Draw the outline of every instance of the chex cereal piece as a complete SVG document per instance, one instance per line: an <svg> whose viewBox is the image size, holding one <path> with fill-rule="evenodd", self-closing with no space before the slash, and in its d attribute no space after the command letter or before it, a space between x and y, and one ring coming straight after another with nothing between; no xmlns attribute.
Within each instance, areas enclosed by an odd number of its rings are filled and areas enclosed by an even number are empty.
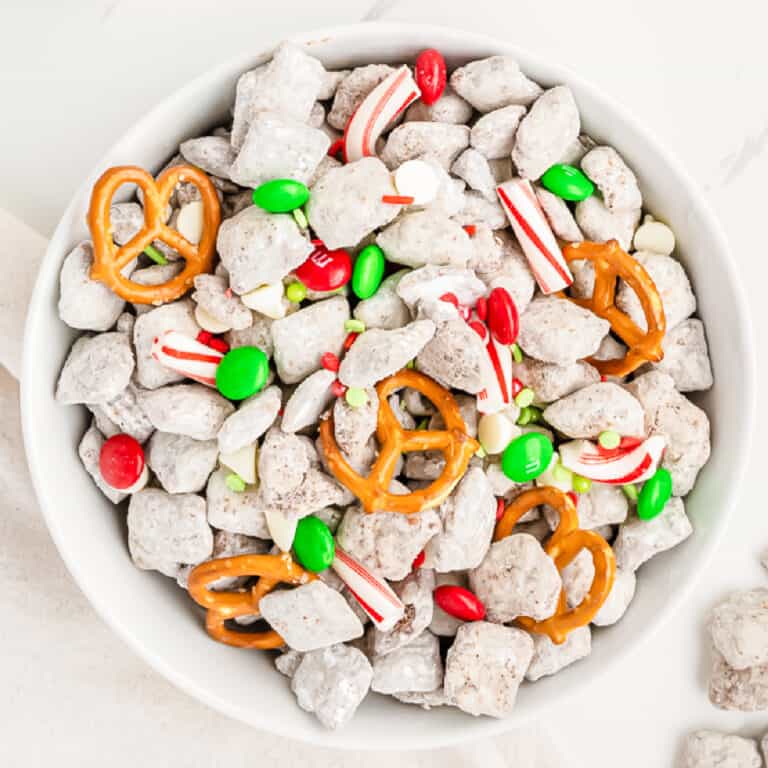
<svg viewBox="0 0 768 768"><path fill-rule="evenodd" d="M473 112L472 106L465 100L453 91L448 85L436 103L428 105L419 99L406 110L404 122L421 121L460 124L465 124L469 122Z"/></svg>
<svg viewBox="0 0 768 768"><path fill-rule="evenodd" d="M602 526L623 523L627 518L629 507L627 497L619 486L600 483L593 481L590 490L585 494L579 494L577 507L579 520L579 527L585 530L593 530ZM559 518L559 514L549 506L543 506L544 515L552 530L556 528ZM570 488L570 479L567 484Z"/></svg>
<svg viewBox="0 0 768 768"><path fill-rule="evenodd" d="M419 706L423 709L428 711L433 707L453 705L445 693L444 686L438 688L429 692L412 691L406 692L402 691L393 693L392 696L400 702Z"/></svg>
<svg viewBox="0 0 768 768"><path fill-rule="evenodd" d="M131 496L127 518L129 551L134 562L139 568L156 570L175 578L180 564L197 564L211 557L213 547L213 535L206 518L206 500L195 494L169 494L156 488L147 488Z"/></svg>
<svg viewBox="0 0 768 768"><path fill-rule="evenodd" d="M536 186L534 190L536 197L555 236L560 239L570 243L583 241L584 237L573 214L565 201L542 187Z"/></svg>
<svg viewBox="0 0 768 768"><path fill-rule="evenodd" d="M183 141L179 147L179 152L187 162L200 168L209 174L226 179L230 178L230 169L238 153L226 137L218 136L204 136Z"/></svg>
<svg viewBox="0 0 768 768"><path fill-rule="evenodd" d="M741 669L734 669L719 652L714 651L709 684L709 699L717 707L724 710L733 710L745 712L760 711L768 709L768 664L755 665Z"/></svg>
<svg viewBox="0 0 768 768"><path fill-rule="evenodd" d="M78 454L86 470L91 476L94 482L99 489L113 504L117 504L126 498L127 494L108 485L101 474L99 460L102 447L104 443L104 436L93 423L82 437L78 447Z"/></svg>
<svg viewBox="0 0 768 768"><path fill-rule="evenodd" d="M611 382L598 382L578 390L551 404L544 412L544 418L547 423L566 436L574 438L597 438L601 432L609 430L617 432L623 436L643 437L645 432L644 419L644 412L640 402L623 388Z"/></svg>
<svg viewBox="0 0 768 768"><path fill-rule="evenodd" d="M128 386L121 392L113 398L97 405L89 405L97 419L102 417L108 420L113 426L114 430L112 434L123 432L133 437L140 443L144 443L154 431L154 427L145 414L138 401L139 389L130 381ZM107 437L112 435L104 432Z"/></svg>
<svg viewBox="0 0 768 768"><path fill-rule="evenodd" d="M305 653L293 673L291 686L301 708L314 714L325 727L331 729L339 728L350 720L369 690L373 675L373 670L366 656L358 649L342 644L337 644Z"/></svg>
<svg viewBox="0 0 768 768"><path fill-rule="evenodd" d="M709 730L700 730L689 735L686 740L683 758L683 768L750 768L761 768L762 763L755 740Z"/></svg>
<svg viewBox="0 0 768 768"><path fill-rule="evenodd" d="M330 125L338 130L343 131L352 115L370 92L388 76L395 72L395 68L384 64L371 64L355 68L344 77L337 85L331 109L328 114L327 120Z"/></svg>
<svg viewBox="0 0 768 768"><path fill-rule="evenodd" d="M367 329L379 328L385 330L392 330L403 327L412 319L407 306L398 294L399 283L405 275L409 274L409 270L402 270L385 278L374 295L367 299L360 301L353 310L353 317L363 322Z"/></svg>
<svg viewBox="0 0 768 768"><path fill-rule="evenodd" d="M582 626L572 631L561 645L554 644L549 637L543 634L536 634L532 636L534 644L534 654L525 676L527 681L535 681L543 677L555 674L566 667L588 656L591 651L591 632L589 626Z"/></svg>
<svg viewBox="0 0 768 768"><path fill-rule="evenodd" d="M316 424L319 420L321 415L335 399L331 386L337 375L333 371L322 369L311 374L299 384L285 405L283 416L281 422L281 429L286 432L295 432Z"/></svg>
<svg viewBox="0 0 768 768"><path fill-rule="evenodd" d="M435 334L435 324L428 320L421 320L413 322L401 329L388 331L379 329L368 330L359 335L346 354L339 369L339 380L348 387L366 388L395 373L402 368L419 353Z"/></svg>
<svg viewBox="0 0 768 768"><path fill-rule="evenodd" d="M126 202L122 203L116 203L110 206L109 216L110 220L112 238L116 244L121 245L125 244L140 231L144 223L144 211L140 204L133 202Z"/></svg>
<svg viewBox="0 0 768 768"><path fill-rule="evenodd" d="M469 146L470 129L464 125L430 122L406 122L391 131L380 157L390 170L394 170L408 160L417 159L432 159L448 170L458 155Z"/></svg>
<svg viewBox="0 0 768 768"><path fill-rule="evenodd" d="M90 273L93 262L92 242L81 242L66 257L61 269L59 277L60 292L58 304L59 317L70 327L83 330L106 331L113 326L125 306L125 301L102 282L90 279Z"/></svg>
<svg viewBox="0 0 768 768"><path fill-rule="evenodd" d="M479 118L472 127L470 138L471 146L489 159L498 159L508 157L514 148L515 137L519 124L526 112L525 106L512 104L492 111Z"/></svg>
<svg viewBox="0 0 768 768"><path fill-rule="evenodd" d="M362 636L364 628L342 596L318 579L294 589L274 591L261 598L259 608L263 618L283 637L290 648L304 652L326 647Z"/></svg>
<svg viewBox="0 0 768 768"><path fill-rule="evenodd" d="M233 491L227 484L227 478L231 471L225 468L220 468L210 475L206 488L207 513L209 523L217 529L266 539L271 537L265 514L267 507L262 495L254 486L247 486L244 492Z"/></svg>
<svg viewBox="0 0 768 768"><path fill-rule="evenodd" d="M596 368L583 361L578 361L565 365L544 362L530 358L525 358L522 362L513 364L513 373L517 378L534 391L538 403L553 403L583 388L600 381L600 375Z"/></svg>
<svg viewBox="0 0 768 768"><path fill-rule="evenodd" d="M634 210L642 207L642 196L634 173L627 165L615 149L607 146L599 146L587 152L581 160L581 168L588 177L597 186L608 209L612 211L623 210Z"/></svg>
<svg viewBox="0 0 768 768"><path fill-rule="evenodd" d="M699 391L709 389L713 383L713 378L703 323L699 319L689 318L666 332L663 343L664 358L660 362L650 365L654 369L670 375L674 381L676 389L680 392Z"/></svg>
<svg viewBox="0 0 768 768"><path fill-rule="evenodd" d="M438 638L425 629L411 642L382 656L374 656L373 661L373 677L371 689L380 693L389 694L401 691L433 691L441 685L443 680L443 665L441 657Z"/></svg>
<svg viewBox="0 0 768 768"><path fill-rule="evenodd" d="M81 336L73 345L61 371L56 390L56 400L62 404L97 403L107 402L120 394L128 385L135 366L133 353L129 339L123 333L114 332L98 334L92 337Z"/></svg>
<svg viewBox="0 0 768 768"><path fill-rule="evenodd" d="M452 493L438 508L442 530L427 543L425 566L443 572L474 568L480 565L490 545L495 524L496 500L489 482L481 467L472 467L466 473Z"/></svg>
<svg viewBox="0 0 768 768"><path fill-rule="evenodd" d="M656 554L670 549L685 540L693 531L691 524L685 513L683 500L677 497L670 499L662 512L651 520L645 521L634 517L619 527L619 532L613 546L617 567L633 571Z"/></svg>
<svg viewBox="0 0 768 768"><path fill-rule="evenodd" d="M299 652L291 649L285 649L275 660L275 667L279 672L289 678L293 677L305 654ZM334 648L336 646L331 646L330 649Z"/></svg>
<svg viewBox="0 0 768 768"><path fill-rule="evenodd" d="M336 534L338 544L353 557L385 579L400 580L406 577L411 569L411 564L430 538L440 531L439 517L434 508L410 515L382 512L367 514L357 505L348 508Z"/></svg>
<svg viewBox="0 0 768 768"><path fill-rule="evenodd" d="M484 155L472 148L468 148L458 156L451 166L451 173L465 180L468 186L484 195L488 200L495 201L495 195L496 181L488 162Z"/></svg>
<svg viewBox="0 0 768 768"><path fill-rule="evenodd" d="M334 435L339 446L345 454L355 455L365 447L376 430L379 402L378 395L373 387L369 387L365 391L367 398L366 403L359 407L351 407L344 397L337 398L333 408L334 430Z"/></svg>
<svg viewBox="0 0 768 768"><path fill-rule="evenodd" d="M432 619L429 625L429 629L433 634L443 637L454 637L459 627L463 625L465 621L449 614L444 611L440 606L435 603L433 610L433 614ZM453 585L468 589L469 587L468 576L466 571L456 571L447 573L435 573L435 588L446 585Z"/></svg>
<svg viewBox="0 0 768 768"><path fill-rule="evenodd" d="M156 431L150 439L147 447L146 456L147 463L157 477L165 491L172 493L195 493L201 491L205 486L211 473L215 467L219 451L217 442L213 440L199 441L186 436Z"/></svg>
<svg viewBox="0 0 768 768"><path fill-rule="evenodd" d="M321 356L328 351L340 357L347 332L343 325L350 316L349 304L344 297L338 296L317 302L282 319L274 321L271 328L274 345L274 359L280 379L287 384L297 383L316 370L321 369Z"/></svg>
<svg viewBox="0 0 768 768"><path fill-rule="evenodd" d="M435 585L435 572L427 567L418 567L403 580L390 585L405 606L405 614L391 629L384 631L374 627L370 631L370 648L374 657L382 656L409 644L427 628L432 620L434 607L433 592Z"/></svg>
<svg viewBox="0 0 768 768"><path fill-rule="evenodd" d="M482 621L465 624L459 627L455 640L446 657L445 684L445 695L462 710L476 716L481 714L501 718L513 710L517 692L532 659L534 647L533 641L528 634L518 629Z"/></svg>
<svg viewBox="0 0 768 768"><path fill-rule="evenodd" d="M180 384L140 393L139 400L141 406L154 426L161 431L184 435L197 440L210 440L216 437L226 418L235 411L234 406L219 394L208 387L198 384Z"/></svg>
<svg viewBox="0 0 768 768"><path fill-rule="evenodd" d="M427 265L404 273L397 285L397 294L413 313L419 307L439 302L453 306L450 302L442 301L442 297L447 294L453 294L460 305L468 307L474 306L478 299L486 293L487 289L484 283L478 278L472 269L443 265Z"/></svg>
<svg viewBox="0 0 768 768"><path fill-rule="evenodd" d="M535 101L542 92L541 87L524 75L515 59L510 56L493 56L488 58L471 62L454 70L449 81L452 88L478 111L485 113L513 104L520 105L528 105Z"/></svg>
<svg viewBox="0 0 768 768"><path fill-rule="evenodd" d="M233 330L226 333L224 337L232 350L243 346L254 346L260 348L268 357L272 357L274 350L271 329L274 320L254 311L253 316L253 323L250 327L240 331Z"/></svg>
<svg viewBox="0 0 768 768"><path fill-rule="evenodd" d="M590 241L600 243L616 239L623 250L628 251L641 216L641 209L610 211L596 194L578 202L575 208L575 219L585 238Z"/></svg>
<svg viewBox="0 0 768 768"><path fill-rule="evenodd" d="M457 318L444 323L439 329L432 340L428 342L418 354L417 359L419 370L433 378L446 388L454 387L473 394L477 393L484 389L486 380L486 349L479 335L462 320Z"/></svg>
<svg viewBox="0 0 768 768"><path fill-rule="evenodd" d="M721 653L731 667L738 670L758 665L768 664L768 589L755 589L750 591L733 593L725 600L716 605L710 614L708 626L715 648Z"/></svg>
<svg viewBox="0 0 768 768"><path fill-rule="evenodd" d="M508 622L520 616L527 616L539 621L551 617L555 612L562 587L561 576L553 561L544 551L540 543L529 534L512 534L491 545L482 563L469 573L470 587L485 606L489 621Z"/></svg>
<svg viewBox="0 0 768 768"><path fill-rule="evenodd" d="M238 297L228 291L229 286L226 278L214 275L202 274L196 276L194 280L195 291L192 295L192 299L206 312L229 329L242 330L251 326L253 322L253 314Z"/></svg>
<svg viewBox="0 0 768 768"><path fill-rule="evenodd" d="M281 392L279 387L273 385L268 387L240 404L237 410L227 417L223 423L218 433L218 441L220 452L227 454L233 453L246 446L251 444L261 437L275 421L281 406Z"/></svg>
<svg viewBox="0 0 768 768"><path fill-rule="evenodd" d="M597 626L609 626L616 623L622 618L634 596L636 587L636 577L635 572L617 567L612 588L606 600L591 622Z"/></svg>
<svg viewBox="0 0 768 768"><path fill-rule="evenodd" d="M468 190L464 196L464 204L460 212L453 216L453 220L462 226L476 226L482 223L494 230L502 230L508 226L508 221L503 208L497 200L492 200L476 190Z"/></svg>
<svg viewBox="0 0 768 768"><path fill-rule="evenodd" d="M223 263L229 272L230 286L235 293L244 294L265 284L278 282L307 259L313 248L309 240L301 233L291 215L270 213L254 205L222 223L219 229L217 240L217 248Z"/></svg>

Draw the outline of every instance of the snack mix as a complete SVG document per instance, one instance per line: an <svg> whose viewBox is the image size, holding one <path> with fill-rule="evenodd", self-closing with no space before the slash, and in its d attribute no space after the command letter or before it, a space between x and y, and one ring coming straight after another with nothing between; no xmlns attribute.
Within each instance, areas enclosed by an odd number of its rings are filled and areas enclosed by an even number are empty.
<svg viewBox="0 0 768 768"><path fill-rule="evenodd" d="M710 455L709 420L687 395L713 385L705 333L671 228L644 211L638 179L619 153L582 132L577 104L567 85L546 88L528 78L509 55L469 62L449 73L440 52L430 49L400 66L374 64L330 72L300 46L284 42L269 61L238 78L230 122L184 141L159 174L129 165L106 170L93 189L88 219L92 239L75 245L61 268L59 312L64 323L81 332L65 360L55 395L61 404L86 406L93 418L78 448L85 469L103 494L126 509L128 548L136 566L172 577L201 608L200 623L217 642L273 655L301 707L330 729L346 724L371 690L423 708L454 706L469 714L503 717L512 712L519 689L588 656L593 632L622 620L648 560L682 543L693 532L683 501ZM716 653L711 699L724 708L768 707L768 600L762 589L720 604L710 622ZM701 731L687 743L688 765L699 766L701 753L745 754L743 765L759 765L754 743ZM118 187L136 184L136 197L117 203Z"/></svg>

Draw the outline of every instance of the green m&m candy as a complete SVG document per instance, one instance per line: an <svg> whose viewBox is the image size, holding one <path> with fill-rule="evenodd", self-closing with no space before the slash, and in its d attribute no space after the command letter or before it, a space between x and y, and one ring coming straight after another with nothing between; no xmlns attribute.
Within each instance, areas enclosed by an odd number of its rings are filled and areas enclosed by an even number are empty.
<svg viewBox="0 0 768 768"><path fill-rule="evenodd" d="M553 447L551 441L545 436L537 432L529 432L516 438L507 446L502 455L501 465L504 473L507 477L516 482L527 482L534 479L540 475L549 467L553 454Z"/></svg>
<svg viewBox="0 0 768 768"><path fill-rule="evenodd" d="M562 199L570 201L581 201L591 196L594 191L594 185L581 170L573 166L565 164L555 164L546 171L541 178L541 184L548 190Z"/></svg>
<svg viewBox="0 0 768 768"><path fill-rule="evenodd" d="M323 521L313 515L301 519L297 526L292 546L297 559L305 568L313 572L319 572L329 567L335 556L335 543L329 528Z"/></svg>
<svg viewBox="0 0 768 768"><path fill-rule="evenodd" d="M378 289L382 281L385 269L386 260L383 251L379 246L373 244L365 247L358 256L354 267L352 279L352 290L359 299L369 299Z"/></svg>
<svg viewBox="0 0 768 768"><path fill-rule="evenodd" d="M225 397L231 400L242 400L254 394L262 389L267 381L269 370L268 358L262 350L257 347L249 346L244 346L229 351L218 364L216 371L216 385L220 393Z"/></svg>
<svg viewBox="0 0 768 768"><path fill-rule="evenodd" d="M643 520L651 520L661 513L672 495L672 480L670 472L664 468L659 468L651 478L645 482L638 498L637 507L638 517Z"/></svg>
<svg viewBox="0 0 768 768"><path fill-rule="evenodd" d="M252 199L254 204L272 213L287 213L304 205L309 198L309 190L305 184L291 179L275 179L264 183L253 190Z"/></svg>

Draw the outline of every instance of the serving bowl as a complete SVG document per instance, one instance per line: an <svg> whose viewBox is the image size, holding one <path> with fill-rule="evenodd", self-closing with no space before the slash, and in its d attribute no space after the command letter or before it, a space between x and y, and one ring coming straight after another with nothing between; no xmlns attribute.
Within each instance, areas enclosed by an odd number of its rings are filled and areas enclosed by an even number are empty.
<svg viewBox="0 0 768 768"><path fill-rule="evenodd" d="M158 170L182 142L226 121L238 75L268 59L271 51L237 57L197 79L167 99L127 132L90 174L66 210L50 242L28 310L22 380L22 411L25 446L36 493L52 536L73 577L99 613L115 632L157 671L191 695L226 714L264 730L327 746L363 749L405 749L436 748L499 733L578 693L597 676L613 669L666 621L703 571L725 529L746 460L754 408L754 362L744 298L724 236L701 193L675 161L637 121L577 75L505 42L440 27L379 23L344 26L296 37L330 69L371 63L413 61L420 50L434 46L445 55L449 68L493 54L513 54L526 74L546 86L565 82L572 89L581 112L584 132L617 148L638 176L647 209L671 225L678 239L677 253L691 278L708 336L716 386L696 399L712 421L712 454L686 504L696 532L684 544L642 566L635 598L622 622L594 633L592 655L558 674L521 687L515 712L508 719L473 718L451 707L426 711L371 694L350 724L336 733L323 730L313 717L299 709L285 679L275 671L270 654L233 648L213 642L205 632L200 610L171 579L135 568L128 554L123 509L114 507L96 488L78 460L77 446L89 418L85 409L57 405L53 395L61 365L76 334L57 317L58 273L65 256L77 242L88 237L85 216L92 185L105 168L125 163ZM738 374L740 397L727 385Z"/></svg>

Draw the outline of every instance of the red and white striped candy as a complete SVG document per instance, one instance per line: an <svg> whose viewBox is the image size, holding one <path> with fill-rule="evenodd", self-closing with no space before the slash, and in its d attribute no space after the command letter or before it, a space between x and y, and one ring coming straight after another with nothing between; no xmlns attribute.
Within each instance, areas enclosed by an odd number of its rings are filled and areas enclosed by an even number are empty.
<svg viewBox="0 0 768 768"><path fill-rule="evenodd" d="M482 375L485 386L477 395L477 406L479 413L488 414L496 413L506 408L514 402L512 364L513 360L510 347L497 341L489 331L487 325L474 318L469 324L480 336L485 346L486 355L482 368Z"/></svg>
<svg viewBox="0 0 768 768"><path fill-rule="evenodd" d="M517 238L520 243L539 286L543 293L549 294L562 290L572 284L573 278L529 181L525 179L513 179L502 184L496 189L501 204L505 211Z"/></svg>
<svg viewBox="0 0 768 768"><path fill-rule="evenodd" d="M577 440L563 444L559 448L562 465L576 473L592 480L608 484L621 485L645 481L655 473L663 455L666 445L666 440L663 436L658 435L642 440L625 437L617 449L606 449L587 440Z"/></svg>
<svg viewBox="0 0 768 768"><path fill-rule="evenodd" d="M214 388L216 387L216 369L224 354L178 331L169 330L154 339L151 349L151 355L160 364L189 378Z"/></svg>
<svg viewBox="0 0 768 768"><path fill-rule="evenodd" d="M378 629L385 631L389 630L403 617L405 609L403 604L397 596L384 580L376 576L336 545L335 556L331 566L348 588L366 613L372 620Z"/></svg>
<svg viewBox="0 0 768 768"><path fill-rule="evenodd" d="M346 127L344 137L344 157L346 162L353 162L367 156L375 156L376 141L390 122L420 96L421 92L413 77L410 69L404 65L386 78L369 94L352 115Z"/></svg>

